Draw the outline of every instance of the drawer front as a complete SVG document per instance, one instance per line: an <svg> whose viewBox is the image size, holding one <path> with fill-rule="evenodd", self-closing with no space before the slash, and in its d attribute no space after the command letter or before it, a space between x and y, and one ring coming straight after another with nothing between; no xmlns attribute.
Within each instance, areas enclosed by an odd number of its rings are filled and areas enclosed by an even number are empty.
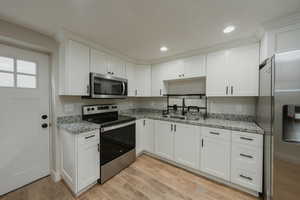
<svg viewBox="0 0 300 200"><path fill-rule="evenodd" d="M232 166L233 170L238 167L246 170L250 170L257 169L261 168L262 164L262 149L258 148L251 147L237 144L233 144L232 147Z"/></svg>
<svg viewBox="0 0 300 200"><path fill-rule="evenodd" d="M231 139L231 131L223 129L212 128L204 127L203 130L203 137L206 137L214 139L220 139L226 141L230 141Z"/></svg>
<svg viewBox="0 0 300 200"><path fill-rule="evenodd" d="M260 174L254 171L250 171L238 168L231 172L231 182L238 185L251 189L258 192L262 192L262 187Z"/></svg>
<svg viewBox="0 0 300 200"><path fill-rule="evenodd" d="M258 147L262 147L263 145L263 135L256 134L252 133L240 132L236 131L232 131L232 133L233 143L237 143L245 145L249 145Z"/></svg>
<svg viewBox="0 0 300 200"><path fill-rule="evenodd" d="M99 143L100 139L99 138L99 133L100 131L98 130L93 131L84 133L81 133L78 137L78 144L81 145L85 145L90 143L97 142Z"/></svg>

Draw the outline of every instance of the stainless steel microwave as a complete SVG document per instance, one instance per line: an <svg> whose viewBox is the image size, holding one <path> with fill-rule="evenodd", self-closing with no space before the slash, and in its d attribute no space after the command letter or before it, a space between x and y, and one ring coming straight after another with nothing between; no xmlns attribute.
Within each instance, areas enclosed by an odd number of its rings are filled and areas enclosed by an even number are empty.
<svg viewBox="0 0 300 200"><path fill-rule="evenodd" d="M126 98L128 93L128 83L127 79L120 78L112 76L107 74L107 75L95 73L90 73L90 98Z"/></svg>

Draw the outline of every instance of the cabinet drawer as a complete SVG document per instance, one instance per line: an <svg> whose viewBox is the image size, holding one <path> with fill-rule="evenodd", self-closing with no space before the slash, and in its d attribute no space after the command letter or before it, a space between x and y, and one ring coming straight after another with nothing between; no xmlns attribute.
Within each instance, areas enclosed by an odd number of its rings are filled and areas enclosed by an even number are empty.
<svg viewBox="0 0 300 200"><path fill-rule="evenodd" d="M261 192L261 185L260 176L257 172L253 171L246 170L238 168L237 169L231 172L231 182L253 190L259 192Z"/></svg>
<svg viewBox="0 0 300 200"><path fill-rule="evenodd" d="M219 139L227 141L230 141L231 139L231 131L223 129L211 128L206 127L204 128L203 129L203 137L206 137L214 139Z"/></svg>
<svg viewBox="0 0 300 200"><path fill-rule="evenodd" d="M262 166L259 165L262 165L262 158L261 160L262 153L262 149L253 147L246 146L235 144L233 144L232 147L232 170L234 170L237 168L241 168L245 170L249 170L258 169Z"/></svg>
<svg viewBox="0 0 300 200"><path fill-rule="evenodd" d="M99 130L95 130L95 131L88 132L80 134L78 137L78 143L79 145L83 145L88 144L94 142L98 142L99 144Z"/></svg>
<svg viewBox="0 0 300 200"><path fill-rule="evenodd" d="M263 143L263 135L256 134L252 133L240 132L236 131L232 131L232 133L233 143L237 143L241 144L254 146L258 147L262 147Z"/></svg>

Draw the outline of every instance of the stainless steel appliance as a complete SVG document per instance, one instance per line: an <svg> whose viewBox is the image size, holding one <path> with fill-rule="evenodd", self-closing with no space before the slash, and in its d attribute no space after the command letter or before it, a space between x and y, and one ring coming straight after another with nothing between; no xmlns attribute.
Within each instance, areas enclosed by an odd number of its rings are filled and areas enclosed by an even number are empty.
<svg viewBox="0 0 300 200"><path fill-rule="evenodd" d="M82 118L87 121L95 123L100 124L101 127L100 132L100 177L99 181L101 184L103 183L115 175L135 161L136 157L135 146L135 118L132 117L122 116L118 114L118 107L115 105L94 105L90 106L83 106L82 110L83 114Z"/></svg>
<svg viewBox="0 0 300 200"><path fill-rule="evenodd" d="M265 130L264 145L264 195L265 199L282 200L296 200L300 199L300 115L300 51L294 51L290 52L277 54L267 60L261 65L259 74L260 78L260 93L257 104L257 123Z"/></svg>
<svg viewBox="0 0 300 200"><path fill-rule="evenodd" d="M128 83L127 79L119 78L108 74L106 75L94 73L90 73L90 98L126 98L128 93Z"/></svg>

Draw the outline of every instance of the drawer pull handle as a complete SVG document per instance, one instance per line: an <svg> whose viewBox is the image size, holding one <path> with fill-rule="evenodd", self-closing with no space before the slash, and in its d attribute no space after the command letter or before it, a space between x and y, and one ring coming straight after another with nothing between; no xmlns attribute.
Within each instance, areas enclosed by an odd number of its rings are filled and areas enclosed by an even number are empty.
<svg viewBox="0 0 300 200"><path fill-rule="evenodd" d="M85 137L85 139L87 139L95 137L95 135L93 135Z"/></svg>
<svg viewBox="0 0 300 200"><path fill-rule="evenodd" d="M251 138L244 137L240 137L240 139L249 141L253 141L253 139Z"/></svg>
<svg viewBox="0 0 300 200"><path fill-rule="evenodd" d="M216 132L210 132L210 134L216 135L220 135L220 133Z"/></svg>
<svg viewBox="0 0 300 200"><path fill-rule="evenodd" d="M245 176L241 174L239 176L242 178L252 181L253 179L251 177Z"/></svg>
<svg viewBox="0 0 300 200"><path fill-rule="evenodd" d="M252 160L253 156L241 153L240 156L248 158L251 158Z"/></svg>

